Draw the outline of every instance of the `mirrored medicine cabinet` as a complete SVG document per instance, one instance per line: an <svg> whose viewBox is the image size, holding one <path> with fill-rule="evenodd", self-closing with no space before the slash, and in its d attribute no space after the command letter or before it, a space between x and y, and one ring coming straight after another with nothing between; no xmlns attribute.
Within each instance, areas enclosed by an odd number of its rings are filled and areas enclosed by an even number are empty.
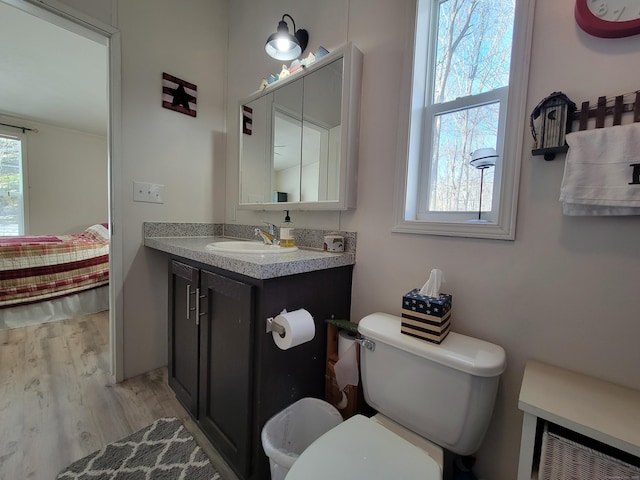
<svg viewBox="0 0 640 480"><path fill-rule="evenodd" d="M346 210L356 207L356 186L362 64L362 54L353 44L348 44L290 75L269 85L264 89L240 101L239 208L255 210Z"/></svg>

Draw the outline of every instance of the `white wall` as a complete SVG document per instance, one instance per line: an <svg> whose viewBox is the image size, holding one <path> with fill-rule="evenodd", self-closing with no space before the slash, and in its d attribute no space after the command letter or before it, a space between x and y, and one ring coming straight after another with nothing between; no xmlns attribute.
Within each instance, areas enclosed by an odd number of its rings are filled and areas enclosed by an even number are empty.
<svg viewBox="0 0 640 480"><path fill-rule="evenodd" d="M6 117L2 123L18 124L39 130L35 132L28 132L26 136L29 209L29 234L34 235L79 233L92 224L108 222L107 141L106 137L31 121Z"/></svg>
<svg viewBox="0 0 640 480"><path fill-rule="evenodd" d="M123 165L122 190L124 194L124 345L125 376L129 377L166 364L167 358L167 263L165 256L145 249L142 244L142 225L143 221L209 222L222 220L224 185L224 151L227 19L226 0L193 0L178 2L166 0L119 1L118 10L118 24L122 37L122 105ZM197 117L193 118L161 107L162 79L163 71L197 85ZM165 184L165 204L135 203L131 200L134 180Z"/></svg>
<svg viewBox="0 0 640 480"><path fill-rule="evenodd" d="M204 222L223 221L224 210L225 132L225 105L227 38L227 2L223 0L143 0L129 1L107 0L60 0L65 4L118 28L121 34L122 88L122 114L121 177L114 179L114 190L122 193L123 223L114 227L122 229L124 290L115 294L122 297L124 313L124 376L130 377L167 364L167 256L143 248L142 225L143 221ZM161 107L162 72L171 74L198 86L196 119ZM134 180L166 185L164 205L132 202Z"/></svg>
<svg viewBox="0 0 640 480"><path fill-rule="evenodd" d="M393 189L398 143L397 131L402 68L410 1L360 0L330 0L318 8L316 1L268 0L261 2L237 0L230 3L229 126L237 125L236 101L256 89L261 79L280 69L278 62L268 59L261 47L283 13L291 13L298 27L309 29L311 51L324 44L329 50L351 40L364 52L364 58L357 210L349 213L291 213L297 227L340 228L358 232L357 264L355 268L351 318L356 320L375 310L399 314L403 293L424 283L430 269L437 266L445 272L444 290L454 295L453 330L503 345L507 352L508 366L502 379L494 416L475 470L482 477L493 480L512 480L516 475L522 415L517 407L519 388L526 359L538 359L640 389L640 351L638 347L640 299L638 292L640 220L636 218L573 218L563 216L558 198L564 165L563 156L550 163L530 154L532 140L529 131L523 131L525 148L520 159L522 166L516 240L512 242L391 233ZM592 39L576 27L573 15L574 2L537 1L528 100L528 112L550 92L561 90L577 103L637 90L639 37L616 40ZM233 195L227 198L226 221L243 223L270 218L278 222L280 214L236 211ZM237 160L237 132L229 128L228 190L233 190Z"/></svg>

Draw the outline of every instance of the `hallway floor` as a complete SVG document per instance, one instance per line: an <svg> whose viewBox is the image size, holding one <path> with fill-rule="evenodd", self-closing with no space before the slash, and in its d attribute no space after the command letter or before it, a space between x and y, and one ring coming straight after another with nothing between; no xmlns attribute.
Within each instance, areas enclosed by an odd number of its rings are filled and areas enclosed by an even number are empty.
<svg viewBox="0 0 640 480"><path fill-rule="evenodd" d="M225 480L236 479L175 398L166 381L166 368L155 370L117 384L113 383L109 370L108 311L73 319L0 331L0 480L51 480L65 466L113 441L120 439L152 423L156 418L177 416L201 445Z"/></svg>

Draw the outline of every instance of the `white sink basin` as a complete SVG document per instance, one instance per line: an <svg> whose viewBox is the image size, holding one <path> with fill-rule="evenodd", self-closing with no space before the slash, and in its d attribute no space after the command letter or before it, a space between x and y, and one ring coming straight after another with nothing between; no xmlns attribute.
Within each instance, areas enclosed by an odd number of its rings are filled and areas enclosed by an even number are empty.
<svg viewBox="0 0 640 480"><path fill-rule="evenodd" d="M297 246L284 248L277 245L266 245L260 242L244 241L221 241L208 244L207 248L214 251L230 253L257 254L275 254L290 253L298 250Z"/></svg>

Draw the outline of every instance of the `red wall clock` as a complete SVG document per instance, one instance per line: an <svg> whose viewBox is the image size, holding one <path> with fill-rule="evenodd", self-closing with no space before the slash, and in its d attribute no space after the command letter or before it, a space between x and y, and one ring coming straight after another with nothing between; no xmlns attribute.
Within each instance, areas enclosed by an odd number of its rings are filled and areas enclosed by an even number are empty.
<svg viewBox="0 0 640 480"><path fill-rule="evenodd" d="M576 0L575 13L575 17L578 24L585 32L598 37L609 38L618 38L640 34L640 0Z"/></svg>

